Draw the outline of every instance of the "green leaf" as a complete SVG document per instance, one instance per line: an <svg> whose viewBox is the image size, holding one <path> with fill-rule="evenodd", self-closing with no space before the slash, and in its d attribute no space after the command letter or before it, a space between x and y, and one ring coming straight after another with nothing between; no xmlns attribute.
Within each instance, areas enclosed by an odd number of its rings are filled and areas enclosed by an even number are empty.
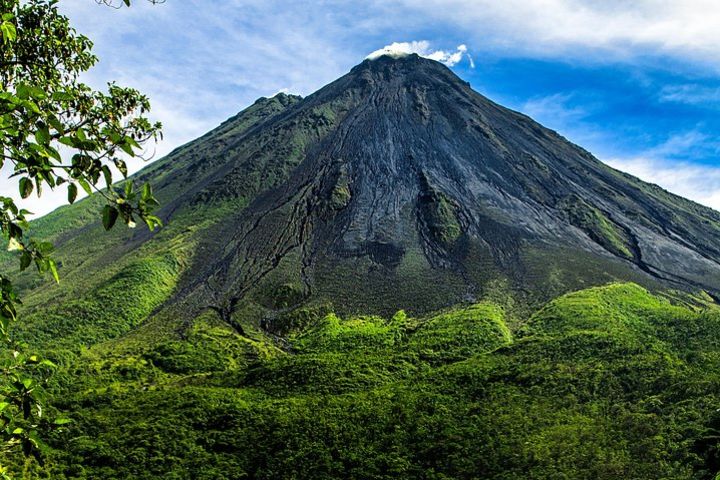
<svg viewBox="0 0 720 480"><path fill-rule="evenodd" d="M20 270L23 271L27 269L31 263L32 259L32 255L28 251L24 251L20 259Z"/></svg>
<svg viewBox="0 0 720 480"><path fill-rule="evenodd" d="M144 183L141 197L143 201L147 201L147 200L152 198L152 188L150 184L148 183Z"/></svg>
<svg viewBox="0 0 720 480"><path fill-rule="evenodd" d="M61 162L62 160L60 153L53 147L49 145L45 145L45 149L49 156L54 159L58 162Z"/></svg>
<svg viewBox="0 0 720 480"><path fill-rule="evenodd" d="M52 253L54 250L54 245L50 242L45 241L40 243L35 247L43 254L46 255Z"/></svg>
<svg viewBox="0 0 720 480"><path fill-rule="evenodd" d="M18 98L22 100L26 100L30 98L30 91L29 86L23 83L19 83L16 87L16 94Z"/></svg>
<svg viewBox="0 0 720 480"><path fill-rule="evenodd" d="M23 199L29 197L33 190L33 184L31 179L27 177L20 178L19 187L20 194Z"/></svg>
<svg viewBox="0 0 720 480"><path fill-rule="evenodd" d="M83 178L79 178L78 177L77 182L89 196L90 195L92 194L92 191L89 183Z"/></svg>
<svg viewBox="0 0 720 480"><path fill-rule="evenodd" d="M70 183L69 185L68 183L68 203L73 204L77 197L77 187L74 183Z"/></svg>
<svg viewBox="0 0 720 480"><path fill-rule="evenodd" d="M72 137L70 137L64 136L66 137L61 137L58 141L62 144L74 148L77 142L77 140Z"/></svg>
<svg viewBox="0 0 720 480"><path fill-rule="evenodd" d="M2 35L4 43L9 43L15 41L16 37L16 30L15 25L7 21L5 21L0 24L0 32Z"/></svg>
<svg viewBox="0 0 720 480"><path fill-rule="evenodd" d="M50 133L47 127L43 126L38 128L35 133L35 138L38 144L43 145L48 145L50 141Z"/></svg>
<svg viewBox="0 0 720 480"><path fill-rule="evenodd" d="M116 159L114 162L116 166L123 176L124 177L126 178L128 173L127 167L125 161L124 161L120 159Z"/></svg>
<svg viewBox="0 0 720 480"><path fill-rule="evenodd" d="M22 238L23 234L23 231L21 227L16 224L9 224L8 227L8 234L10 238Z"/></svg>
<svg viewBox="0 0 720 480"><path fill-rule="evenodd" d="M40 109L36 103L30 100L26 100L22 102L22 105L27 109L37 114L41 114L41 110Z"/></svg>
<svg viewBox="0 0 720 480"><path fill-rule="evenodd" d="M110 205L106 205L103 209L103 213L102 217L105 230L110 230L114 225L118 217L118 212L116 208Z"/></svg>
<svg viewBox="0 0 720 480"><path fill-rule="evenodd" d="M70 101L74 99L73 95L64 91L57 91L52 93L52 99L56 101Z"/></svg>
<svg viewBox="0 0 720 480"><path fill-rule="evenodd" d="M163 225L161 220L157 217L152 215L147 215L149 216L144 217L144 219L148 227L151 231L154 231L156 227L162 227Z"/></svg>
<svg viewBox="0 0 720 480"><path fill-rule="evenodd" d="M60 282L59 274L58 274L56 262L52 259L48 259L48 266L51 273L55 281L59 284Z"/></svg>
<svg viewBox="0 0 720 480"><path fill-rule="evenodd" d="M44 90L35 86L30 86L29 89L31 97L40 100L47 98L47 95Z"/></svg>
<svg viewBox="0 0 720 480"><path fill-rule="evenodd" d="M124 142L119 145L122 150L127 154L132 157L134 157L135 153L132 146L129 142Z"/></svg>
<svg viewBox="0 0 720 480"><path fill-rule="evenodd" d="M56 418L53 423L56 425L65 425L71 423L72 423L72 419L64 418Z"/></svg>
<svg viewBox="0 0 720 480"><path fill-rule="evenodd" d="M60 134L64 134L65 130L65 129L62 123L53 115L52 115L46 120L48 120L48 124Z"/></svg>
<svg viewBox="0 0 720 480"><path fill-rule="evenodd" d="M106 183L106 187L110 188L112 184L112 173L107 165L103 165L101 169Z"/></svg>

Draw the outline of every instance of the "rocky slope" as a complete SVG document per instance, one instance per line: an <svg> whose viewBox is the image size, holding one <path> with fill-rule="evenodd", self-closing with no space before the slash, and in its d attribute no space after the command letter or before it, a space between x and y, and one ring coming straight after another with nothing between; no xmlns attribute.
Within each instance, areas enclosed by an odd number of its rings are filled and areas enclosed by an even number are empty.
<svg viewBox="0 0 720 480"><path fill-rule="evenodd" d="M234 165L198 195L234 195L247 176L247 161L267 163L270 172L291 165L221 230L225 244L186 290L211 298L228 310L250 297L274 309L289 307L315 297L365 309L389 311L411 303L428 308L484 296L499 284L513 291L528 291L538 297L617 278L688 289L705 289L714 295L720 287L720 214L607 167L585 151L527 117L504 108L478 94L440 63L414 56L367 60L343 77L302 101L295 102L242 139Z"/></svg>

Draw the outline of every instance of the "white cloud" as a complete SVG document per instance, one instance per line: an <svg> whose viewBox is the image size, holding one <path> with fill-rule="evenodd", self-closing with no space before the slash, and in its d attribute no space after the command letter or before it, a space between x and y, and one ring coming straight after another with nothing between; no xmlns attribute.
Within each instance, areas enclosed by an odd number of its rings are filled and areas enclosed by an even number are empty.
<svg viewBox="0 0 720 480"><path fill-rule="evenodd" d="M285 87L278 90L269 97L273 97L279 94L290 94L292 93L288 87Z"/></svg>
<svg viewBox="0 0 720 480"><path fill-rule="evenodd" d="M607 164L617 169L631 174L647 182L656 184L671 192L720 211L720 166L694 163L688 160L694 156L705 157L720 154L720 141L698 130L691 130L672 135L657 145L627 156L600 154L599 157ZM613 144L613 139L601 134L598 130L584 123L583 119L593 113L593 100L582 99L582 107L573 105L578 93L570 92L541 97L532 98L519 107L519 110L546 125L559 131L570 140L586 147L593 145L600 151Z"/></svg>
<svg viewBox="0 0 720 480"><path fill-rule="evenodd" d="M459 45L454 52L439 50L431 50L429 41L424 40L419 41L403 42L395 42L369 54L366 58L371 60L376 59L382 56L400 57L415 53L423 57L438 61L448 66L455 66L466 56L469 60L471 67L474 68L474 63L471 57L467 53L467 46L464 44Z"/></svg>
<svg viewBox="0 0 720 480"><path fill-rule="evenodd" d="M615 139L607 136L603 130L596 127L587 119L603 109L602 99L595 92L569 91L543 96L537 96L516 104L512 98L507 99L504 104L529 116L541 124L558 132L571 141L593 151L603 150L607 146L612 145Z"/></svg>
<svg viewBox="0 0 720 480"><path fill-rule="evenodd" d="M658 185L676 194L713 208L720 211L720 167L709 166L654 158L638 157L631 158L618 158L607 160L606 163L615 168L624 171L641 179Z"/></svg>
<svg viewBox="0 0 720 480"><path fill-rule="evenodd" d="M605 163L615 168L626 172L648 182L656 184L676 194L713 208L720 211L720 166L694 163L677 159L674 157L700 145L704 148L717 148L717 144L708 143L708 137L701 133L692 131L670 137L667 141L660 145L630 157L619 157L606 159Z"/></svg>
<svg viewBox="0 0 720 480"><path fill-rule="evenodd" d="M482 41L488 48L516 53L568 58L587 59L588 52L595 52L594 60L636 58L649 53L670 54L684 61L690 59L713 62L720 67L720 51L717 47L720 42L720 2L713 0L685 0L679 1L657 0L459 0L403 0L401 8L423 15L432 15L435 21L453 24L473 40Z"/></svg>
<svg viewBox="0 0 720 480"><path fill-rule="evenodd" d="M475 69L476 66L474 60L472 56L468 53L467 56L470 66L473 69Z"/></svg>

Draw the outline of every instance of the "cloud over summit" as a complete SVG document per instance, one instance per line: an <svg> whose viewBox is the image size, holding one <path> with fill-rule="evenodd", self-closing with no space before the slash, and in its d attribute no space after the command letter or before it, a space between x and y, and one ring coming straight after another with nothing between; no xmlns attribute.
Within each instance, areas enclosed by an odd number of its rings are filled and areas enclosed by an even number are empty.
<svg viewBox="0 0 720 480"><path fill-rule="evenodd" d="M421 39L421 41L401 42L395 42L369 54L366 58L372 60L384 56L399 57L415 53L423 57L438 61L448 66L454 66L462 60L464 56L468 58L470 65L474 68L473 60L467 52L467 46L464 44L459 45L455 51L433 50L430 47L430 42Z"/></svg>

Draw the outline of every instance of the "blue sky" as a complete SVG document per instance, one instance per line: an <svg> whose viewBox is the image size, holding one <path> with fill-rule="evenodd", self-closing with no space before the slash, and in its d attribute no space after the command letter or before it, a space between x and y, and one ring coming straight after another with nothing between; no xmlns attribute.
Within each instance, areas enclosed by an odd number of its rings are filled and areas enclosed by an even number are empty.
<svg viewBox="0 0 720 480"><path fill-rule="evenodd" d="M222 1L170 0L156 6L137 0L132 8L111 9L89 0L61 0L60 5L79 31L93 39L100 62L84 79L97 88L111 80L140 89L151 97L154 116L165 124L165 141L156 146L156 158L207 131L260 97L283 91L307 95L341 75L373 51L395 42L425 42L422 53L445 52L448 56L464 44L468 51L451 68L481 93L502 104L525 113L591 151L602 161L695 200L720 210L720 27L720 3L715 0L582 0L411 0L355 2L330 0L284 2L269 0L226 0ZM32 201L36 214L51 210L64 194Z"/></svg>

